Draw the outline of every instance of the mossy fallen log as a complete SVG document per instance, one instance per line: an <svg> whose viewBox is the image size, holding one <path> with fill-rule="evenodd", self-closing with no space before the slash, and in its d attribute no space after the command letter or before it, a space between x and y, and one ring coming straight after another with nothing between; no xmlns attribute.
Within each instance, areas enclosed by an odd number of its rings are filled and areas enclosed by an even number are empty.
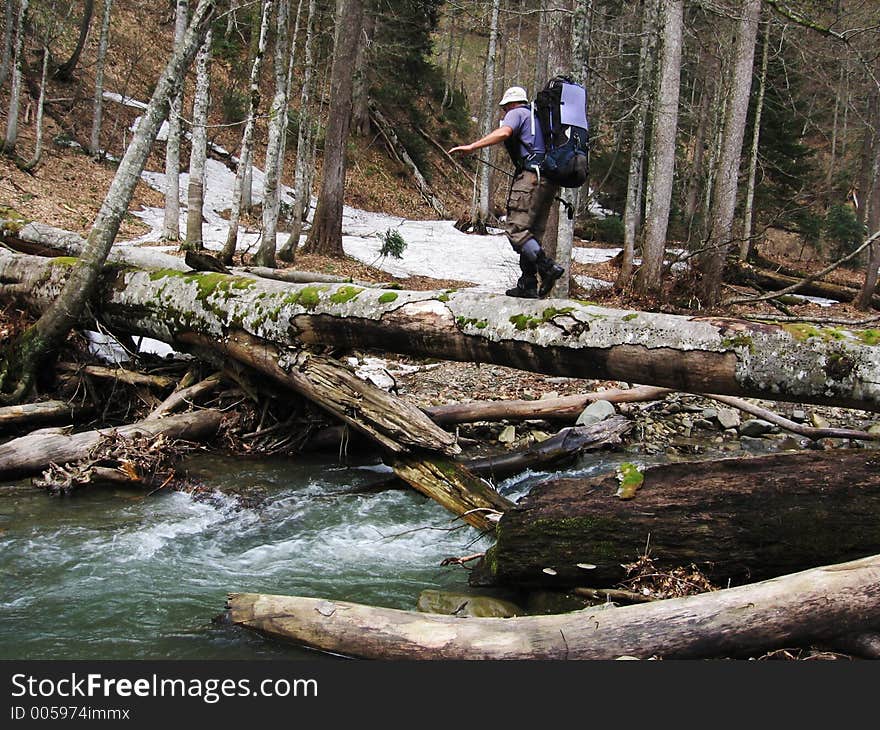
<svg viewBox="0 0 880 730"><path fill-rule="evenodd" d="M126 269L107 281L92 309L114 331L147 336L173 343L186 332L222 341L237 330L280 347L307 346L362 348L452 360L495 363L519 369L569 377L620 380L688 391L832 405L880 411L880 336L877 331L762 323L719 317L690 317L603 308L572 300L525 300L492 293L465 291L385 291L344 284L290 284L227 274ZM70 274L70 260L47 260L0 250L0 298L20 301L40 311L51 305Z"/></svg>
<svg viewBox="0 0 880 730"><path fill-rule="evenodd" d="M880 551L880 451L856 449L775 454L767 456L669 464L639 470L634 464L624 478L613 473L591 478L564 478L539 483L513 508L505 511L496 528L496 541L472 576L473 584L515 587L613 587L626 578L625 564L632 563L647 550L660 570L694 564L716 585L742 584ZM627 480L631 497L621 498Z"/></svg>

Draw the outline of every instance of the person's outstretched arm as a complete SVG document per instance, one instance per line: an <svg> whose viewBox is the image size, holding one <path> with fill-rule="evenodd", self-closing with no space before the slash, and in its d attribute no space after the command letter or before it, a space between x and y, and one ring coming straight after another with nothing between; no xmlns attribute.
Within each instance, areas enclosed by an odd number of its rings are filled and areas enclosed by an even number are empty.
<svg viewBox="0 0 880 730"><path fill-rule="evenodd" d="M453 147L447 152L450 154L466 154L482 148L502 142L508 138L513 134L513 129L509 126L500 126L485 136L476 141L466 145Z"/></svg>

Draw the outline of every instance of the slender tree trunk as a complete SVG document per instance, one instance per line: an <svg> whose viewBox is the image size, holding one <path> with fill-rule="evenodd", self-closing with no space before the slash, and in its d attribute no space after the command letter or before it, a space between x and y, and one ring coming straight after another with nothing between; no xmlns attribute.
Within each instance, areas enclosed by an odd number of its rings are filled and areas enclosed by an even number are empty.
<svg viewBox="0 0 880 730"><path fill-rule="evenodd" d="M548 68L548 57L545 50L548 45L548 36L549 34L547 6L548 0L538 0L538 30L537 39L535 47L535 58L533 87L532 99L540 91L549 79Z"/></svg>
<svg viewBox="0 0 880 730"><path fill-rule="evenodd" d="M703 165L706 147L706 139L710 122L709 115L712 96L709 86L709 74L706 74L701 90L696 130L693 136L692 160L684 208L684 213L688 228L688 241L690 241L694 223L698 207L701 182L704 178L704 169Z"/></svg>
<svg viewBox="0 0 880 730"><path fill-rule="evenodd" d="M636 288L643 295L659 295L662 285L662 272L666 246L666 239L672 195L680 85L683 24L683 0L661 0L662 45L659 66L658 96L653 121L651 147L647 183L645 226L642 249L642 264L637 277Z"/></svg>
<svg viewBox="0 0 880 730"><path fill-rule="evenodd" d="M255 118L260 102L259 80L262 63L266 50L273 0L264 0L262 5L260 31L257 49L252 64L250 78L248 115L243 132L238 165L232 195L232 205L230 215L230 224L225 243L220 255L221 262L231 265L236 248L241 210L242 190L246 167L245 162L252 150Z"/></svg>
<svg viewBox="0 0 880 730"><path fill-rule="evenodd" d="M357 51L357 45L361 30L363 11L363 0L341 0L339 10L336 41L334 47L330 88L334 90L330 103L328 124L325 136L322 182L313 224L304 251L339 257L345 256L342 241L342 218L346 162L345 149L350 130L353 81L351 70Z"/></svg>
<svg viewBox="0 0 880 730"><path fill-rule="evenodd" d="M369 76L369 63L376 23L375 11L365 7L363 38L358 47L358 55L355 62L354 71L353 110L352 130L355 135L366 138L371 132L369 102L370 81Z"/></svg>
<svg viewBox="0 0 880 730"><path fill-rule="evenodd" d="M7 402L20 402L30 390L39 366L57 347L80 316L88 300L96 290L103 266L125 214L161 123L166 117L170 100L176 92L213 18L216 5L215 0L200 0L182 45L177 47L157 82L151 100L123 157L87 239L85 250L53 306L31 327L6 347L0 366L0 391Z"/></svg>
<svg viewBox="0 0 880 730"><path fill-rule="evenodd" d="M444 84L444 93L440 108L445 108L451 104L453 83L452 75L453 69L452 61L458 27L458 8L453 4L446 5L449 16L447 35L446 42L447 42L445 63Z"/></svg>
<svg viewBox="0 0 880 730"><path fill-rule="evenodd" d="M548 61L549 76L564 75L586 82L585 78L579 77L577 73L582 70L586 62L583 58L575 59L573 55L576 28L583 34L583 27L578 28L572 19L576 11L583 17L586 8L578 2L573 3L569 0L550 0L549 6L548 25L551 38L555 40L549 44ZM577 204L577 190L561 188L558 195L564 202L554 205L542 244L548 254L564 267L565 272L558 280L553 291L553 297L567 297L569 292L571 258L574 232L574 214ZM580 42L579 47L582 52L586 50L584 44ZM572 211L572 217L568 217L568 211Z"/></svg>
<svg viewBox="0 0 880 730"><path fill-rule="evenodd" d="M0 60L0 85L4 84L9 74L12 57L13 47L13 27L15 22L14 11L14 4L12 0L8 0L4 3L5 11L5 17L3 43L2 60Z"/></svg>
<svg viewBox="0 0 880 730"><path fill-rule="evenodd" d="M712 232L707 243L707 251L698 258L698 268L702 276L698 283L699 294L704 306L713 306L719 301L725 260L732 241L732 227L736 202L738 177L753 69L756 35L762 0L742 0L741 16L736 37L731 83L732 92L725 117L723 137L711 217Z"/></svg>
<svg viewBox="0 0 880 730"><path fill-rule="evenodd" d="M870 191L866 196L868 233L872 234L880 229L880 146L876 132L880 127L880 94L874 94L872 98L873 104L871 111L871 128L876 131L871 146L874 152ZM869 247L865 278L863 285L853 303L860 311L867 311L871 308L873 295L876 289L880 264L880 246L875 242Z"/></svg>
<svg viewBox="0 0 880 730"><path fill-rule="evenodd" d="M646 126L651 105L655 59L655 50L658 24L657 19L659 0L644 0L637 88L636 93L636 106L633 116L633 128L627 184L627 192L623 220L624 231L623 252L621 266L615 285L620 289L629 287L632 276L635 244L638 237L642 206L642 197L644 170Z"/></svg>
<svg viewBox="0 0 880 730"><path fill-rule="evenodd" d="M229 5L229 9L227 15L227 21L225 34L228 38L232 34L236 27L237 22L236 15L236 11L239 5L239 0L230 0Z"/></svg>
<svg viewBox="0 0 880 730"><path fill-rule="evenodd" d="M90 153L94 159L98 159L102 156L100 141L100 134L102 125L103 105L103 85L104 69L107 51L112 5L112 0L104 0L104 4L97 56L95 76L95 88L93 110L93 122L90 143Z"/></svg>
<svg viewBox="0 0 880 730"><path fill-rule="evenodd" d="M261 244L253 260L254 265L275 267L278 187L278 162L280 158L281 142L287 114L287 81L286 76L290 37L289 22L289 0L280 0L277 8L274 65L275 91L270 111L268 137L264 169L265 177L263 201L262 222L263 227Z"/></svg>
<svg viewBox="0 0 880 730"><path fill-rule="evenodd" d="M838 141L840 133L840 114L842 105L841 98L845 92L846 80L846 64L841 62L839 79L837 87L835 90L835 97L831 141L831 148L829 154L829 160L825 178L826 190L826 202L830 199L837 162L838 154Z"/></svg>
<svg viewBox="0 0 880 730"><path fill-rule="evenodd" d="M25 170L30 171L35 169L39 163L41 159L43 151L43 123L46 87L48 72L49 48L44 46L39 98L38 99L35 128L36 132L35 148L32 158L21 167Z"/></svg>
<svg viewBox="0 0 880 730"><path fill-rule="evenodd" d="M492 131L498 112L495 97L495 86L500 0L492 0L491 16L485 66L485 82L483 92L483 115L480 132L480 136L484 136ZM492 151L489 147L479 150L478 157L480 164L478 174L478 198L476 214L473 218L475 222L484 225L488 222L491 212L491 169L489 165Z"/></svg>
<svg viewBox="0 0 880 730"><path fill-rule="evenodd" d="M28 0L20 0L17 26L15 36L15 47L12 64L12 73L11 86L7 116L7 126L5 139L2 150L4 154L11 156L14 154L18 137L18 120L22 80L24 48L24 40L26 32L27 20Z"/></svg>
<svg viewBox="0 0 880 730"><path fill-rule="evenodd" d="M202 228L204 201L205 167L207 152L207 130L210 89L210 70L212 34L210 28L206 35L196 61L197 71L192 114L191 152L189 165L186 239L181 246L181 250L200 250L203 246L203 232Z"/></svg>
<svg viewBox="0 0 880 730"><path fill-rule="evenodd" d="M294 174L294 203L289 235L287 240L279 251L279 259L293 263L299 243L310 196L310 181L309 170L312 158L311 151L313 112L312 108L315 91L315 79L314 40L317 11L316 0L309 0L307 25L304 46L305 65L301 90L296 160Z"/></svg>
<svg viewBox="0 0 880 730"><path fill-rule="evenodd" d="M77 44L72 54L68 60L57 68L54 74L55 78L62 81L71 81L73 72L77 65L82 52L84 48L90 27L94 9L94 0L85 0L85 4Z"/></svg>
<svg viewBox="0 0 880 730"><path fill-rule="evenodd" d="M765 95L769 53L770 21L765 22L762 52L761 69L760 73L758 93L756 101L750 153L749 158L748 178L743 215L743 230L739 250L739 258L743 261L747 261L751 248L751 244L753 224L753 213L762 115ZM835 110L835 127L836 125L836 108Z"/></svg>
<svg viewBox="0 0 880 730"><path fill-rule="evenodd" d="M177 242L180 238L180 155L181 117L183 105L183 84L170 105L168 119L168 134L166 142L165 167L165 202L162 239ZM188 0L176 0L174 47L182 45L188 17Z"/></svg>

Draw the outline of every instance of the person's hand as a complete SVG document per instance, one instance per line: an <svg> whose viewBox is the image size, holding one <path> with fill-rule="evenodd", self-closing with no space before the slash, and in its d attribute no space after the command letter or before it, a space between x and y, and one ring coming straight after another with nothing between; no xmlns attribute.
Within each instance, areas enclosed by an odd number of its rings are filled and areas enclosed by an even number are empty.
<svg viewBox="0 0 880 730"><path fill-rule="evenodd" d="M451 155L454 154L465 154L471 152L473 149L471 145L465 145L461 146L457 146L452 148L447 153Z"/></svg>

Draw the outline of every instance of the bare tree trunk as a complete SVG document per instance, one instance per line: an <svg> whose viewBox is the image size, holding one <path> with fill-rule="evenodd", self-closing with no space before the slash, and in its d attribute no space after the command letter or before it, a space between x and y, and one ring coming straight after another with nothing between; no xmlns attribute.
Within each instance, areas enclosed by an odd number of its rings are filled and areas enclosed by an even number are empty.
<svg viewBox="0 0 880 730"><path fill-rule="evenodd" d="M168 117L168 136L166 142L165 165L165 202L162 239L177 242L180 238L180 155L181 117L183 105L183 84L171 102ZM188 0L176 0L174 47L182 45L187 24L188 12Z"/></svg>
<svg viewBox="0 0 880 730"><path fill-rule="evenodd" d="M315 25L317 18L316 0L309 0L308 15L304 45L305 65L300 97L297 151L294 174L294 203L289 235L287 240L279 251L279 259L293 263L299 244L304 221L310 198L310 178L309 169L312 161L311 148L313 134L312 129L314 114L312 107L314 101L316 76L315 72L314 45Z"/></svg>
<svg viewBox="0 0 880 730"><path fill-rule="evenodd" d="M869 235L880 230L880 93L874 93L871 97L872 102L871 113L868 128L873 131L871 147L873 154L871 181L869 192L865 196L867 211L866 221ZM877 284L880 265L880 246L875 241L869 248L864 282L857 297L853 301L856 308L862 311L870 310Z"/></svg>
<svg viewBox="0 0 880 730"><path fill-rule="evenodd" d="M13 27L15 22L14 13L14 4L11 0L7 0L4 5L5 9L5 16L2 59L0 62L0 85L4 84L9 73L12 58L13 44Z"/></svg>
<svg viewBox="0 0 880 730"><path fill-rule="evenodd" d="M325 136L322 182L313 224L304 251L339 257L344 257L341 232L346 162L345 149L350 130L353 81L351 70L357 51L363 16L363 0L341 0L334 49L330 84L333 94L330 104L328 124Z"/></svg>
<svg viewBox="0 0 880 730"><path fill-rule="evenodd" d="M696 130L693 136L693 144L687 189L684 208L684 214L688 230L688 242L690 242L694 223L698 208L700 187L704 176L703 164L705 155L706 139L710 124L710 106L712 99L709 83L709 75L707 72L702 85Z"/></svg>
<svg viewBox="0 0 880 730"><path fill-rule="evenodd" d="M574 228L573 216L577 206L577 194L575 190L561 188L558 195L563 202L558 203L552 207L543 239L542 246L551 257L564 267L565 271L555 285L553 297L567 297L569 290L571 258ZM583 68L583 59L573 60L574 34L574 24L572 20L574 9L571 0L549 0L547 22L551 41L547 52L549 76L563 75L571 77L575 76L574 70ZM568 217L568 211L572 212L572 217Z"/></svg>
<svg viewBox="0 0 880 730"><path fill-rule="evenodd" d="M636 106L633 116L633 126L626 199L623 220L624 236L621 266L615 285L620 289L626 289L631 283L635 245L638 235L641 216L647 118L651 103L654 73L655 55L658 22L657 17L659 0L645 0L643 11L638 78L636 93Z"/></svg>
<svg viewBox="0 0 880 730"><path fill-rule="evenodd" d="M199 250L203 248L203 232L202 228L204 201L205 167L207 152L207 136L208 110L210 101L210 70L212 33L209 28L196 61L197 70L192 115L191 152L189 165L186 238L181 246L181 250Z"/></svg>
<svg viewBox="0 0 880 730"><path fill-rule="evenodd" d="M352 130L354 134L360 137L367 137L371 134L369 96L370 81L369 76L369 63L376 23L375 11L367 7L364 12L364 23L363 38L358 47L358 52L354 68L353 111Z"/></svg>
<svg viewBox="0 0 880 730"><path fill-rule="evenodd" d="M5 139L1 153L11 156L14 154L18 137L18 120L21 90L24 50L24 41L26 32L27 20L28 0L20 0L17 26L15 36L15 47L12 64L12 75L8 109L7 114L7 125Z"/></svg>
<svg viewBox="0 0 880 730"><path fill-rule="evenodd" d="M755 108L755 116L753 126L752 141L749 159L748 178L743 215L743 230L739 248L739 258L743 261L747 261L751 247L753 223L753 212L760 138L761 123L763 111L769 55L770 20L765 23L758 93ZM835 128L836 126L836 107L835 109Z"/></svg>
<svg viewBox="0 0 880 730"><path fill-rule="evenodd" d="M699 257L697 263L701 276L697 286L704 306L712 306L719 301L725 260L732 241L733 224L743 140L752 78L756 36L762 0L742 0L741 13L736 39L731 80L731 96L725 117L723 137L711 216L712 232L708 241L708 250Z"/></svg>
<svg viewBox="0 0 880 730"><path fill-rule="evenodd" d="M453 3L446 6L449 17L446 41L447 45L446 52L444 80L444 92L441 104L441 108L445 108L451 104L452 98L453 79L452 78L453 67L452 63L456 37L456 33L458 29L458 15L460 11Z"/></svg>
<svg viewBox="0 0 880 730"><path fill-rule="evenodd" d="M35 126L36 132L35 148L32 158L26 163L21 168L27 171L35 170L41 159L43 151L43 123L46 86L48 73L49 47L43 46L43 57L40 87L40 92L38 100Z"/></svg>
<svg viewBox="0 0 880 730"><path fill-rule="evenodd" d="M651 149L647 181L645 226L643 234L642 257L643 262L637 277L636 288L642 295L657 295L662 288L662 271L665 254L666 238L672 195L680 86L683 23L683 0L662 0L660 14L662 33L662 43L659 67L658 96L653 119Z"/></svg>
<svg viewBox="0 0 880 730"><path fill-rule="evenodd" d="M252 64L250 78L248 115L243 132L238 165L232 195L232 205L230 215L230 224L225 243L219 257L224 264L231 264L236 249L240 219L243 183L246 169L245 162L250 155L253 145L253 135L255 118L260 102L259 75L267 44L269 25L273 0L264 0L261 13L260 33L256 52Z"/></svg>
<svg viewBox="0 0 880 730"><path fill-rule="evenodd" d="M94 8L94 0L85 0L85 4L77 44L72 54L68 60L57 68L53 74L56 79L63 81L71 81L73 72L77 65L82 52L84 48L89 31Z"/></svg>
<svg viewBox="0 0 880 730"><path fill-rule="evenodd" d="M104 69L107 51L112 5L112 0L104 0L102 20L97 55L95 77L95 88L93 108L93 122L90 140L90 153L94 159L98 159L102 156L100 141L100 136L102 124L103 106L103 85Z"/></svg>
<svg viewBox="0 0 880 730"><path fill-rule="evenodd" d="M216 5L214 0L200 0L181 47L176 48L155 87L151 100L123 157L88 237L84 253L52 307L44 313L36 323L6 347L0 366L0 397L7 402L20 402L31 389L38 367L54 351L80 316L86 303L96 289L103 266L127 209L161 123L167 113L170 99L177 90L212 20Z"/></svg>
<svg viewBox="0 0 880 730"><path fill-rule="evenodd" d="M289 20L289 0L280 0L277 9L274 60L275 91L269 115L269 126L264 171L265 176L262 217L262 242L253 259L253 264L263 266L272 267L276 265L275 258L277 231L278 171L283 133L287 115L287 81L286 76L290 37Z"/></svg>
<svg viewBox="0 0 880 730"><path fill-rule="evenodd" d="M538 0L538 32L536 46L533 90L532 97L533 99L549 79L548 68L548 56L545 50L548 45L548 35L549 35L547 6L548 0Z"/></svg>
<svg viewBox="0 0 880 730"><path fill-rule="evenodd" d="M485 64L485 82L483 92L483 115L480 131L480 137L485 136L491 132L498 113L495 98L495 86L500 0L492 0L492 4L488 43ZM492 150L488 147L479 150L478 157L480 164L478 172L478 193L476 215L472 217L475 223L486 225L491 214L491 185L489 164Z"/></svg>

